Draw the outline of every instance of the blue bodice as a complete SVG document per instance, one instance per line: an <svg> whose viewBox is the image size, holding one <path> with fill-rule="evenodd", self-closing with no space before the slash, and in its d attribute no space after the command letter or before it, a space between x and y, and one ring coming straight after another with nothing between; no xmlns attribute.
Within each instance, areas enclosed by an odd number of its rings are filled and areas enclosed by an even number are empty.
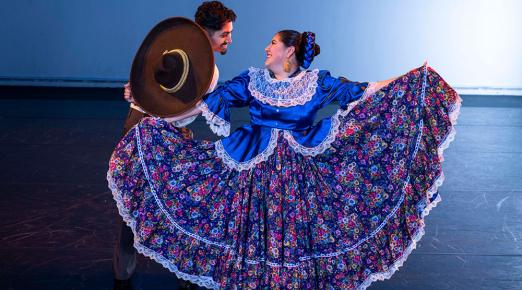
<svg viewBox="0 0 522 290"><path fill-rule="evenodd" d="M221 158L229 165L241 170L249 168L263 160L264 156L274 149L278 134L282 132L289 143L299 152L312 155L324 152L327 141L331 140L337 129L336 119L337 115L322 119L314 125L316 114L318 110L335 101L339 103L340 107L339 114L352 102L360 98L367 87L367 83L352 82L344 78L333 78L327 70L312 70L302 71L292 78L281 80L272 79L267 69L252 68L220 86L213 92L205 96L199 107L211 128L216 133L226 137L216 142L216 149ZM248 106L251 118L251 124L239 128L230 135L230 108Z"/></svg>

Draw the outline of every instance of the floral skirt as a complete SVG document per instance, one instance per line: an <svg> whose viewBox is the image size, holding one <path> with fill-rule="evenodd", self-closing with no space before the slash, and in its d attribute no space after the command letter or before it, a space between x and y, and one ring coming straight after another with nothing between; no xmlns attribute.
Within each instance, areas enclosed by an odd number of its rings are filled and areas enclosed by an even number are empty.
<svg viewBox="0 0 522 290"><path fill-rule="evenodd" d="M338 111L339 130L330 146L323 153L313 156L297 153L280 132L273 153L266 159L245 171L228 167L219 157L213 142L194 140L166 121L146 117L119 142L111 157L108 180L121 216L134 232L134 245L139 252L157 261L181 278L208 288L275 289L364 289L373 281L389 278L406 259L424 232L424 218L440 199L436 189L442 182L442 152L453 138L455 121L460 107L460 97L432 68L423 67L411 71L380 90L352 104L347 109Z"/></svg>

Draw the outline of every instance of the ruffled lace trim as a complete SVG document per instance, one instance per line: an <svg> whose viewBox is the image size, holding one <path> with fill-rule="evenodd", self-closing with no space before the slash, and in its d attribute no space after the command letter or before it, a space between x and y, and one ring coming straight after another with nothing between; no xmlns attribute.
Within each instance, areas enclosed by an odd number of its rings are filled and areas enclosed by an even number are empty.
<svg viewBox="0 0 522 290"><path fill-rule="evenodd" d="M271 78L267 69L260 69L251 67L248 74L250 78L248 88L251 94L258 100L263 103L278 107L289 107L298 105L302 105L311 100L316 91L319 70L315 69L311 71L304 71L292 78L288 78L283 80L279 80Z"/></svg>
<svg viewBox="0 0 522 290"><path fill-rule="evenodd" d="M289 145L293 148L295 152L299 153L305 156L315 156L322 153L331 147L331 143L334 142L339 131L340 122L339 117L342 113L342 110L338 110L331 118L332 122L327 136L323 139L321 143L313 147L307 147L298 143L292 135L291 131L285 131L284 134L285 139L287 140Z"/></svg>
<svg viewBox="0 0 522 290"><path fill-rule="evenodd" d="M312 147L307 147L298 143L292 135L292 132L287 130L283 130L285 139L286 139L291 147L297 152L305 156L315 156L324 152L331 147L331 145L335 140L339 132L339 128L341 124L340 117L344 117L358 104L365 101L371 94L366 94L359 99L350 103L349 104L346 109L338 109L336 113L332 117L332 122L328 134L319 145ZM242 165L246 162L239 162L235 160L229 155L226 152L220 141L216 141L216 150L223 161L231 168L238 170L247 170L253 168L258 163L266 160L273 152L273 150L277 144L277 133L274 137L274 130L280 131L281 130L273 128L269 146L262 154L267 154L262 156L259 155L247 162L249 165ZM268 148L271 150L267 152Z"/></svg>
<svg viewBox="0 0 522 290"><path fill-rule="evenodd" d="M402 266L412 251L416 248L417 242L425 235L424 224L421 225L421 226L413 236L412 241L408 247L405 250L401 257L394 262L386 271L374 273L370 274L368 278L357 287L359 289L366 289L372 283L375 281L388 279L392 277L395 272ZM448 148L450 143L454 140L456 133L455 127L457 123L457 119L460 113L460 109L462 100L457 93L457 103L451 108L449 113L451 125L451 130L445 137L443 142L438 146L437 150L440 162L443 162L443 151ZM429 200L437 192L439 187L443 184L444 178L443 172L441 170L441 174L437 177L432 185L428 189L426 194ZM441 200L440 195L438 195L435 200L434 200L428 204L422 213L422 218L428 216L431 210L436 207ZM427 76L427 63L424 68L424 80L422 94L422 100L424 101Z"/></svg>
<svg viewBox="0 0 522 290"><path fill-rule="evenodd" d="M208 105L202 100L197 106L201 111L202 115L206 120L206 122L209 126L212 131L217 135L226 137L230 135L230 123L212 112L208 107Z"/></svg>
<svg viewBox="0 0 522 290"><path fill-rule="evenodd" d="M212 277L204 276L191 275L187 273L180 271L177 266L169 261L165 257L141 244L138 238L139 234L135 231L136 225L136 221L131 216L127 209L125 209L123 200L109 170L107 176L108 185L116 202L117 208L125 223L129 226L133 233L134 240L133 245L137 250L140 253L148 257L157 262L176 275L178 278L189 281L202 287L213 289L219 289L219 284L212 279Z"/></svg>
<svg viewBox="0 0 522 290"><path fill-rule="evenodd" d="M339 132L339 128L341 124L340 117L344 117L358 104L365 101L372 93L370 94L365 94L359 99L350 103L346 109L338 109L336 113L331 117L332 122L328 133L325 137L321 142L321 143L313 147L307 147L298 143L292 135L291 131L285 131L284 134L285 139L286 139L291 147L297 152L305 156L315 156L324 152L331 147L331 145L335 140Z"/></svg>
<svg viewBox="0 0 522 290"><path fill-rule="evenodd" d="M139 128L139 125L135 127L136 140L139 158L140 164L142 168L143 172L148 183L150 184L151 192L157 204L172 224L176 229L193 238L205 243L223 248L229 251L232 246L212 241L205 238L192 233L186 230L180 225L174 219L163 206L161 201L157 194L155 189L153 186L153 182L150 176L147 166L145 162L143 151L141 145L141 140Z"/></svg>
<svg viewBox="0 0 522 290"><path fill-rule="evenodd" d="M361 98L365 98L369 96L370 95L372 95L380 89L378 87L376 82L369 82L368 85L363 94L363 97Z"/></svg>
<svg viewBox="0 0 522 290"><path fill-rule="evenodd" d="M222 161L225 165L232 169L239 171L248 170L254 167L259 163L266 161L273 153L277 143L278 134L280 130L272 127L270 139L266 148L259 154L253 158L247 161L239 162L232 158L227 152L223 145L221 140L215 141L215 149L218 156Z"/></svg>

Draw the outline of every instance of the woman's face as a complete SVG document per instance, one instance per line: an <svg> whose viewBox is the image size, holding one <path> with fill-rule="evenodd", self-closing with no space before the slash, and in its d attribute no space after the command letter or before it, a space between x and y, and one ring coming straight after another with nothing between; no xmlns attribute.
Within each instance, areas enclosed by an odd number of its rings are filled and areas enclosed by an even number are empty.
<svg viewBox="0 0 522 290"><path fill-rule="evenodd" d="M286 59L290 57L295 49L293 46L287 47L285 45L281 40L279 34L275 34L268 46L265 48L266 56L265 63L265 67L272 71L279 71L283 70L283 65Z"/></svg>

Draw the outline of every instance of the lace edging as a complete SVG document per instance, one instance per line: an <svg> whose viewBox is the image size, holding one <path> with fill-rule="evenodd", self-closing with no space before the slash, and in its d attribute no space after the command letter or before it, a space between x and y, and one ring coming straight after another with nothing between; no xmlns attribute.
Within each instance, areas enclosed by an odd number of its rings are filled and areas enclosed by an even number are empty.
<svg viewBox="0 0 522 290"><path fill-rule="evenodd" d="M450 143L454 141L456 133L455 127L457 123L458 116L460 115L460 112L462 100L459 95L455 92L457 100L454 106L450 110L449 115L451 126L450 132L446 136L438 147L437 150L438 157L441 163L444 161L443 152L449 147ZM445 178L442 170L441 173L438 177L435 182L428 191L428 197L431 198L438 190L438 189L442 184Z"/></svg>
<svg viewBox="0 0 522 290"><path fill-rule="evenodd" d="M203 287L214 289L219 289L219 284L210 277L193 275L180 271L176 266L163 256L141 244L137 237L139 236L135 229L136 227L136 221L131 218L131 214L125 208L121 196L113 179L110 169L107 174L107 179L109 188L112 192L113 198L116 202L117 209L124 222L129 226L133 233L134 240L133 245L137 250L140 253L159 263L160 264L171 272L175 273L178 278L189 281Z"/></svg>
<svg viewBox="0 0 522 290"><path fill-rule="evenodd" d="M413 236L411 242L408 246L404 251L400 258L397 259L392 265L388 267L386 271L374 273L370 274L365 281L362 282L356 289L363 290L370 286L372 282L379 281L389 279L395 274L404 263L412 252L417 247L417 243L421 240L425 233L425 227L424 222L421 226ZM436 207L441 200L440 194L436 199L426 206L422 213L423 221L426 216L428 216L431 210ZM437 184L442 185L443 178L438 177L433 186Z"/></svg>
<svg viewBox="0 0 522 290"><path fill-rule="evenodd" d="M380 88L377 87L377 83L375 82L369 82L368 85L363 94L363 98L369 95L372 95L380 89Z"/></svg>
<svg viewBox="0 0 522 290"><path fill-rule="evenodd" d="M248 170L253 168L259 163L266 161L272 155L277 144L277 140L279 129L273 128L272 127L270 139L266 147L263 152L257 155L253 158L247 161L239 162L232 158L226 151L223 145L221 140L215 141L215 149L218 156L226 166L232 169L239 171Z"/></svg>
<svg viewBox="0 0 522 290"><path fill-rule="evenodd" d="M369 94L365 94L359 99L350 103L346 109L338 109L336 113L331 117L332 121L329 132L325 138L321 142L321 143L313 147L307 147L298 143L289 131L285 131L284 135L290 146L297 152L305 156L315 156L324 152L331 147L331 145L335 140L339 132L339 128L341 124L340 117L344 117L358 104L366 99L374 93Z"/></svg>
<svg viewBox="0 0 522 290"><path fill-rule="evenodd" d="M212 112L208 107L208 105L202 100L197 106L201 111L202 115L206 120L206 122L209 126L212 131L217 135L226 137L230 135L230 123Z"/></svg>
<svg viewBox="0 0 522 290"><path fill-rule="evenodd" d="M424 225L423 223L414 235L411 242L399 259L398 259L385 271L370 274L368 278L360 284L357 288L363 290L370 286L371 283L380 280L385 280L391 278L396 271L401 267L411 253L416 247L417 243L425 234ZM454 140L456 133L455 127L457 123L457 119L460 113L460 109L462 100L459 95L455 93L457 98L456 104L451 108L449 113L451 125L451 130L445 137L443 142L438 146L437 151L440 162L443 162L443 152L448 148L450 143ZM428 199L432 197L437 192L439 187L442 185L445 178L442 170L440 174L426 192ZM428 216L432 209L436 207L441 200L442 200L439 194L434 201L430 202L422 212L422 217L423 219ZM427 73L427 65L425 65L425 78Z"/></svg>
<svg viewBox="0 0 522 290"><path fill-rule="evenodd" d="M295 77L282 80L277 80L271 78L267 69L262 69L251 67L248 73L250 81L249 79L248 89L254 98L263 103L279 107L289 107L298 105L302 105L310 101L315 94L318 86L317 82L319 69L315 69L311 71L304 71Z"/></svg>
<svg viewBox="0 0 522 290"><path fill-rule="evenodd" d="M315 156L324 152L331 147L331 143L334 142L339 131L340 122L339 117L342 113L342 110L339 109L332 117L332 121L329 132L325 138L321 142L321 143L313 147L307 147L298 143L292 135L291 131L284 131L284 136L288 143L294 150L296 152L301 154L305 156Z"/></svg>

